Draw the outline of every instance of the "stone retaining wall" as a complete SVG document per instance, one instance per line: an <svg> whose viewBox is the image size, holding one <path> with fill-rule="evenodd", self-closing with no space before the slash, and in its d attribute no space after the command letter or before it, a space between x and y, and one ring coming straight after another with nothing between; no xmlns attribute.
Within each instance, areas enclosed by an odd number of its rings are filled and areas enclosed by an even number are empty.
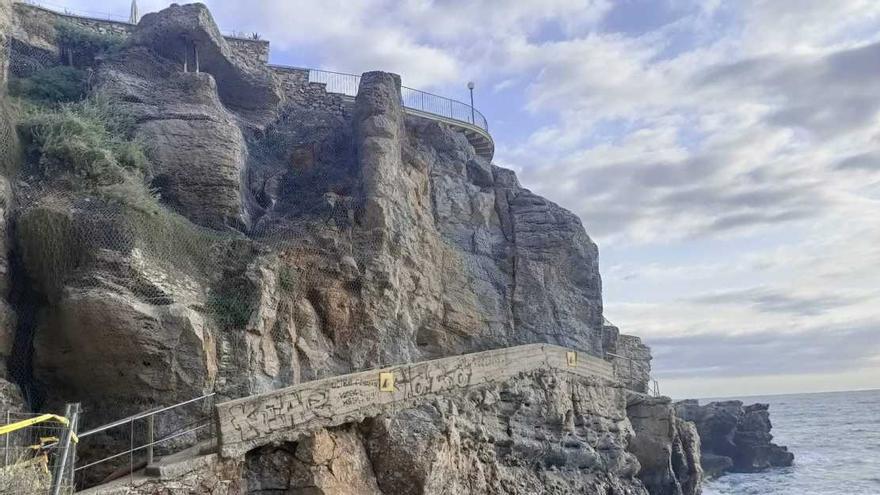
<svg viewBox="0 0 880 495"><path fill-rule="evenodd" d="M327 92L325 83L309 83L309 69L269 65L282 91L283 96L288 103L294 104L304 109L330 113L336 115L343 115L352 104L351 99L340 94Z"/></svg>
<svg viewBox="0 0 880 495"><path fill-rule="evenodd" d="M127 36L133 31L134 25L124 22L86 17L61 13L35 5L16 3L15 8L19 28L24 32L20 33L31 38L45 38L44 43L54 44L54 29L44 29L48 27L53 27L59 20L64 20L101 34L115 34ZM248 61L255 60L267 65L269 57L269 41L249 39L232 36L224 36L225 40L236 56ZM54 52L58 54L61 50L55 47Z"/></svg>
<svg viewBox="0 0 880 495"><path fill-rule="evenodd" d="M320 429L357 421L380 414L389 407L400 407L481 384L504 381L523 373L538 369L553 369L609 382L614 379L610 363L583 353L576 353L566 348L544 344L531 344L350 374L309 382L262 394L222 403L216 406L220 452L225 457L239 456L257 447L280 441L293 441Z"/></svg>

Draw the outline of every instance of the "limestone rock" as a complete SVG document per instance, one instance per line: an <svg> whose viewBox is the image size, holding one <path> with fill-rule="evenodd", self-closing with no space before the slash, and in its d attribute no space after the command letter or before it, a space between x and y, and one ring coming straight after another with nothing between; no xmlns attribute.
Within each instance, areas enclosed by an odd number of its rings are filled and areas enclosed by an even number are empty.
<svg viewBox="0 0 880 495"><path fill-rule="evenodd" d="M215 79L208 73L186 73L142 46L133 46L102 65L98 74L99 90L121 106L136 122L135 135L145 143L155 168L151 171L153 187L157 189L163 201L194 222L212 227L241 226L249 223L240 184L247 154L244 138L231 113L224 107L219 98Z"/></svg>
<svg viewBox="0 0 880 495"><path fill-rule="evenodd" d="M702 470L700 464L699 439L693 425L677 418L671 400L667 397L651 397L640 394L630 394L627 406L627 413L635 432L635 436L629 446L629 450L637 457L641 465L638 476L652 495L696 495L700 493Z"/></svg>
<svg viewBox="0 0 880 495"><path fill-rule="evenodd" d="M356 428L348 427L327 431L321 431L297 444L283 444L278 447L267 447L248 453L244 476L247 481L248 493L258 494L285 493L308 493L316 495L383 495L377 485L361 434Z"/></svg>
<svg viewBox="0 0 880 495"><path fill-rule="evenodd" d="M296 492L309 486L316 493L472 494L593 493L648 495L635 475L639 463L624 448L633 434L625 413L625 391L593 381L543 371L522 376L507 383L481 385L461 397L443 397L431 403L405 409L362 423L359 428L344 426L317 433L298 443L262 448L248 454L246 478L252 493Z"/></svg>
<svg viewBox="0 0 880 495"><path fill-rule="evenodd" d="M279 103L280 97L268 67L258 61L241 59L231 50L214 22L210 12L202 3L182 5L173 4L159 12L144 14L131 38L134 44L147 46L166 59L173 60L181 67L185 64L190 71L198 70L211 74L218 83L219 94L225 104L246 111L270 111Z"/></svg>
<svg viewBox="0 0 880 495"><path fill-rule="evenodd" d="M696 424L702 444L703 457L708 461L706 471L714 475L727 470L738 472L751 472L763 470L772 467L789 466L793 463L794 455L788 451L786 447L773 444L770 432L772 426L769 419L769 404L755 404L744 407L741 401L732 401L712 402L702 407L695 399L676 403L676 409L680 417Z"/></svg>
<svg viewBox="0 0 880 495"><path fill-rule="evenodd" d="M16 412L28 412L27 408L18 386L5 380L0 377L0 413L5 413L5 411Z"/></svg>

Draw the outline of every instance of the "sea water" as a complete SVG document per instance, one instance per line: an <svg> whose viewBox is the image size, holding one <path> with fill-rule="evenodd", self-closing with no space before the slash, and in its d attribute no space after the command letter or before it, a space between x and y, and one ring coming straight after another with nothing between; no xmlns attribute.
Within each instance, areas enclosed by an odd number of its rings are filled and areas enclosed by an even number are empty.
<svg viewBox="0 0 880 495"><path fill-rule="evenodd" d="M773 427L774 443L787 446L796 455L793 467L772 469L761 473L739 474L728 474L704 484L704 495L880 495L880 390L864 391L768 396L738 398L746 404L761 402L770 403L770 417ZM702 405L712 400L700 400Z"/></svg>

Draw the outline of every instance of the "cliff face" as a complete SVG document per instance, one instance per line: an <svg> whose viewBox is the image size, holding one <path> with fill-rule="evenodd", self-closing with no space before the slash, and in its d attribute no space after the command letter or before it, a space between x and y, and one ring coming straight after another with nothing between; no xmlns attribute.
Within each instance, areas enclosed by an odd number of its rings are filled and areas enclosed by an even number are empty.
<svg viewBox="0 0 880 495"><path fill-rule="evenodd" d="M167 405L213 391L225 400L308 380L377 366L534 342L552 342L604 357L610 351L622 385L564 380L552 375L529 376L365 422L324 431L302 442L254 451L244 461L225 464L254 494L317 486L321 493L533 493L546 486L560 493L588 492L630 494L698 492L698 451L691 429L676 419L665 402L647 414L626 398L626 389L647 392L650 354L644 344L603 323L598 250L575 215L521 187L514 174L479 157L464 135L444 124L406 114L401 105L399 77L379 72L364 74L354 102L329 93L297 69L272 69L248 53L247 42L223 39L204 5L175 6L145 17L138 26L96 26L19 4L14 11L0 3L0 22L11 22L11 74L20 81L74 76L87 94L62 108L30 95L37 111L17 126L27 151L0 192L5 230L12 238L2 291L12 287L12 307L0 306L0 358L24 348L15 380L30 392L31 406L50 410L69 400L85 403L85 428L157 405ZM62 61L75 71L58 71Z"/></svg>
<svg viewBox="0 0 880 495"><path fill-rule="evenodd" d="M37 382L59 400L85 396L140 405L181 400L211 389L235 397L321 375L528 342L554 342L600 354L617 339L603 338L601 288L596 247L574 215L521 187L512 172L491 165L474 153L464 136L439 123L405 115L400 105L399 79L386 73L365 74L355 103L342 103L320 90L304 102L299 92L317 89L307 82L291 87L290 80L242 57L221 37L204 7L188 4L146 16L120 46L93 59L90 90L127 117L127 139L144 144L150 164L144 171L123 171L115 184L84 187L54 175L34 173L46 160L36 155L27 172L39 179L19 185L17 242L32 285L45 302L33 330ZM26 41L50 46L52 27L36 31L29 20L14 56L27 57ZM16 76L32 76L52 64L30 57ZM160 199L130 189L120 201L108 188L137 189L140 180ZM59 53L79 52L60 41Z"/></svg>
<svg viewBox="0 0 880 495"><path fill-rule="evenodd" d="M14 116L4 90L6 84L9 64L10 44L9 34L13 24L12 6L10 0L0 0L0 409L9 410L23 409L24 403L17 387L11 382L7 367L14 349L16 316L9 304L11 270L9 255L9 219L13 198L8 174L14 171L18 157L18 142L14 126Z"/></svg>

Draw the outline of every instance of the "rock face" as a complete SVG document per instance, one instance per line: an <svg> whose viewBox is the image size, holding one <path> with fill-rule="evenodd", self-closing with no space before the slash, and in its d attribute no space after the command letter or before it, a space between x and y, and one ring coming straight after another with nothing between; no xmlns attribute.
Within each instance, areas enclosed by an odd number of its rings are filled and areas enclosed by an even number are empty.
<svg viewBox="0 0 880 495"><path fill-rule="evenodd" d="M702 470L700 456L700 440L693 423L678 418L670 399L666 397L651 397L639 394L630 394L627 406L627 414L634 428L635 436L628 449L637 457L641 465L638 476L652 495L698 495L701 491Z"/></svg>
<svg viewBox="0 0 880 495"><path fill-rule="evenodd" d="M7 176L14 171L18 157L18 145L14 127L14 119L6 99L5 90L10 55L8 34L13 27L13 17L12 2L8 0L0 0L0 410L24 410L24 401L17 386L13 384L7 368L14 348L16 316L8 301L10 294L12 270L9 254L9 237L10 215L13 204L12 189Z"/></svg>
<svg viewBox="0 0 880 495"><path fill-rule="evenodd" d="M265 494L311 489L316 494L469 494L593 493L647 494L635 477L639 462L624 449L632 432L625 410L625 391L579 378L563 377L551 372L536 372L500 385L489 385L473 389L464 396L444 398L354 426L336 428L318 433L302 442L254 450L248 455L246 476L250 493Z"/></svg>
<svg viewBox="0 0 880 495"><path fill-rule="evenodd" d="M791 466L795 456L784 447L772 443L771 426L769 418L769 404L755 404L744 407L741 401L713 402L703 406L693 399L676 403L675 407L679 417L695 423L701 440L705 471L710 475L717 475L725 471L744 472L752 472L774 467Z"/></svg>

